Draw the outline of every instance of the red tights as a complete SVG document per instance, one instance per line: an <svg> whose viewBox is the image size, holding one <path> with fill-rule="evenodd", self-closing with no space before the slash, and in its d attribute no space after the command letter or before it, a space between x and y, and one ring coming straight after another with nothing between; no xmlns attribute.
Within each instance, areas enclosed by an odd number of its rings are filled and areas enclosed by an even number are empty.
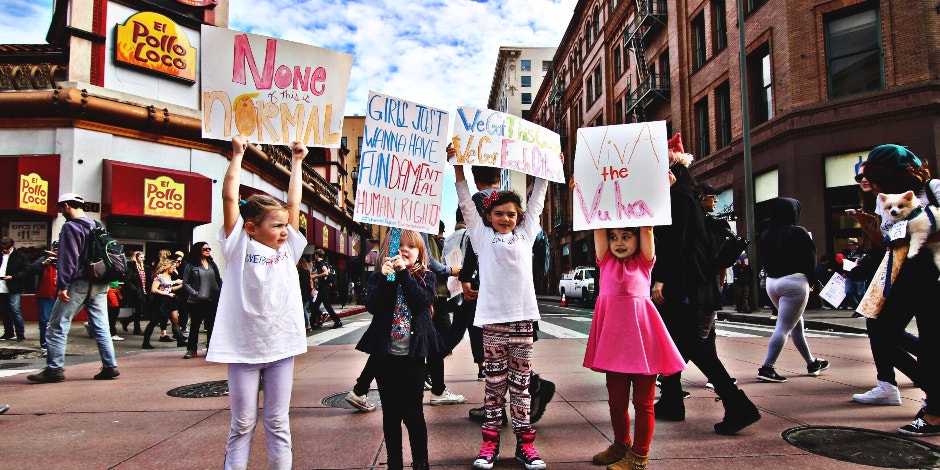
<svg viewBox="0 0 940 470"><path fill-rule="evenodd" d="M606 372L606 381L609 397L609 406L612 426L614 431L614 442L630 447L630 427L629 402L631 382L633 386L633 402L635 413L635 425L632 449L637 455L648 455L654 429L654 417L655 375L628 374L611 372Z"/></svg>

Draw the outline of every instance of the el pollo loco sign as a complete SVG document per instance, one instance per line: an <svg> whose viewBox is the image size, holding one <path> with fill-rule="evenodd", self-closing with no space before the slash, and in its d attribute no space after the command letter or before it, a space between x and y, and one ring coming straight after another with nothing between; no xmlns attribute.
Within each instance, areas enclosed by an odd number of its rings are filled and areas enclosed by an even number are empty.
<svg viewBox="0 0 940 470"><path fill-rule="evenodd" d="M168 176L161 176L155 179L145 178L144 211L145 215L179 218L183 218L185 213L185 184L176 182Z"/></svg>
<svg viewBox="0 0 940 470"><path fill-rule="evenodd" d="M116 36L115 57L117 61L194 82L196 78L196 49L190 45L188 38L177 24L165 16L151 12L142 12L129 17L125 24L116 26Z"/></svg>
<svg viewBox="0 0 940 470"><path fill-rule="evenodd" d="M44 212L47 210L48 196L48 189L49 183L36 173L31 173L27 175L21 174L20 179L18 201L19 208L29 210Z"/></svg>

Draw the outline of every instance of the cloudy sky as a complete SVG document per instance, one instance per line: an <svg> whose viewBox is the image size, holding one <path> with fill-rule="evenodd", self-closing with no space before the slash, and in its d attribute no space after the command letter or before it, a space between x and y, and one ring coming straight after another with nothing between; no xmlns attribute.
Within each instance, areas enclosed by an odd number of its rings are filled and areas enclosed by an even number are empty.
<svg viewBox="0 0 940 470"><path fill-rule="evenodd" d="M345 115L364 115L369 89L454 112L458 106L486 107L499 46L557 46L571 18L577 0L407 0L230 0L230 28L314 45L354 54ZM44 44L52 12L53 0L2 0L0 4L0 44ZM449 233L457 204L448 196L442 210ZM453 173L449 170L445 188L453 184Z"/></svg>

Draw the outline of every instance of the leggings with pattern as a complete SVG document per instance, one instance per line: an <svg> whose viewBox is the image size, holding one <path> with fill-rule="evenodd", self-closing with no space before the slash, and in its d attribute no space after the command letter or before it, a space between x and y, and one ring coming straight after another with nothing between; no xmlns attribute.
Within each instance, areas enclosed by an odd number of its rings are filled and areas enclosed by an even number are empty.
<svg viewBox="0 0 940 470"><path fill-rule="evenodd" d="M529 390L533 337L533 321L528 321L513 322L485 325L483 329L484 364L486 377L484 402L486 417L482 429L500 431L507 388L510 395L510 412L514 433L530 432L530 404L531 398Z"/></svg>

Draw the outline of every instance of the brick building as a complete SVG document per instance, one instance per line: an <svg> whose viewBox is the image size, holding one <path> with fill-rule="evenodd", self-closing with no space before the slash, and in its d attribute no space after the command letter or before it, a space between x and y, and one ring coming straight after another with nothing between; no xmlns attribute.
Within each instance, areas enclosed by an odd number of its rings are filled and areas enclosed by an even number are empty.
<svg viewBox="0 0 940 470"><path fill-rule="evenodd" d="M532 103L531 120L560 133L565 154L574 155L577 128L640 121L665 120L670 133L681 132L686 150L697 156L691 167L697 179L721 189L718 212L737 222L737 231L744 233L744 177L753 177L756 224L766 216L762 202L777 196L795 197L803 202L801 222L813 235L819 254L841 252L848 237L862 233L843 210L859 206L854 169L872 147L885 143L903 144L927 162L934 176L937 172L940 86L940 8L932 1L801 0L582 0L578 4L543 84ZM566 185L552 185L543 225L550 230L554 276L576 265L594 263L591 234L571 232L571 194ZM744 175L738 1L744 4L746 75L753 174Z"/></svg>

